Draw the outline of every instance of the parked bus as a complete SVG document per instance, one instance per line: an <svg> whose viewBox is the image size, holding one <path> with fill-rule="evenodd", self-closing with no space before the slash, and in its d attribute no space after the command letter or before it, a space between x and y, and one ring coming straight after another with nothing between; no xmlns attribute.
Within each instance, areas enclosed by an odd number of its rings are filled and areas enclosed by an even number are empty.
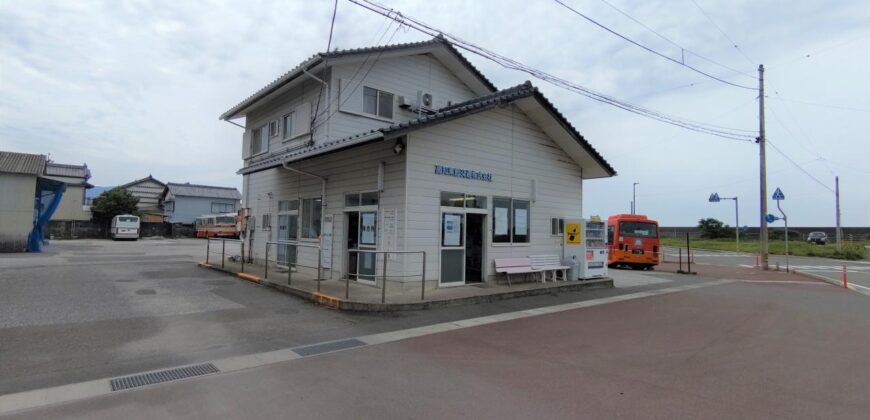
<svg viewBox="0 0 870 420"><path fill-rule="evenodd" d="M235 213L204 215L195 219L195 225L196 237L204 238L209 237L225 237L238 238L237 217Z"/></svg>
<svg viewBox="0 0 870 420"><path fill-rule="evenodd" d="M643 215L620 214L609 217L607 225L608 243L609 250L608 267L624 266L632 268L651 269L659 263L660 251L660 243L658 223Z"/></svg>
<svg viewBox="0 0 870 420"><path fill-rule="evenodd" d="M127 214L122 215L117 215L113 217L111 224L111 236L113 240L122 239L131 239L136 240L139 238L140 224L140 220L138 216Z"/></svg>

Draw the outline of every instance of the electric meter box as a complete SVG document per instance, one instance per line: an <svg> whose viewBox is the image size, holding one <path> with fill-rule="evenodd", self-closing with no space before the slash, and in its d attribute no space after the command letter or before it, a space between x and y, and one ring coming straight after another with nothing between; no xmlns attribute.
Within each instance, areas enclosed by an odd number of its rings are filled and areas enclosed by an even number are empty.
<svg viewBox="0 0 870 420"><path fill-rule="evenodd" d="M607 277L607 269L608 251L606 245L606 223L599 220L575 219L566 219L564 223L563 258L563 263L571 267L569 280L578 280Z"/></svg>

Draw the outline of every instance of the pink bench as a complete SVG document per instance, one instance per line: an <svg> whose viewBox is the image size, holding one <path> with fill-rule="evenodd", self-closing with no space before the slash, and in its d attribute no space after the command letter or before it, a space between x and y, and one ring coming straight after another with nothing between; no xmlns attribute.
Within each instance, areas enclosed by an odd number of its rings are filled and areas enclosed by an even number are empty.
<svg viewBox="0 0 870 420"><path fill-rule="evenodd" d="M519 257L517 258L508 258L496 259L494 260L496 271L496 273L505 273L509 286L511 285L511 274L532 274L542 272L541 270L533 268L531 264L531 259L526 257Z"/></svg>

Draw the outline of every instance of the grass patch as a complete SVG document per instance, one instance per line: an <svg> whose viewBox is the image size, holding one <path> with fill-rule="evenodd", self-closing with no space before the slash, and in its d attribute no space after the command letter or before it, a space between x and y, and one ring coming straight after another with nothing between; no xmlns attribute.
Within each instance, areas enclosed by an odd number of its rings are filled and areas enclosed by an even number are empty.
<svg viewBox="0 0 870 420"><path fill-rule="evenodd" d="M799 256L820 257L850 260L861 260L864 256L864 247L870 244L870 242L844 242L842 250L838 251L835 244L821 245L809 244L803 241L789 241L789 255ZM692 248L722 251L736 251L736 245L734 239L691 239ZM739 252L757 253L759 249L759 242L755 240L745 241L741 239ZM769 244L769 252L772 254L785 255L785 244L783 240L771 240ZM685 238L661 238L662 246L681 247L686 247Z"/></svg>

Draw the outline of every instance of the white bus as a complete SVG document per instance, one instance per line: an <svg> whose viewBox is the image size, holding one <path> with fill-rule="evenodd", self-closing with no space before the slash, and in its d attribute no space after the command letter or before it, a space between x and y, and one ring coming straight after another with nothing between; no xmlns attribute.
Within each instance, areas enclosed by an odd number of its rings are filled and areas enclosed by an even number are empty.
<svg viewBox="0 0 870 420"><path fill-rule="evenodd" d="M117 215L112 219L111 228L111 236L113 240L122 239L131 239L135 240L139 238L140 220L138 216L127 214L123 215Z"/></svg>

